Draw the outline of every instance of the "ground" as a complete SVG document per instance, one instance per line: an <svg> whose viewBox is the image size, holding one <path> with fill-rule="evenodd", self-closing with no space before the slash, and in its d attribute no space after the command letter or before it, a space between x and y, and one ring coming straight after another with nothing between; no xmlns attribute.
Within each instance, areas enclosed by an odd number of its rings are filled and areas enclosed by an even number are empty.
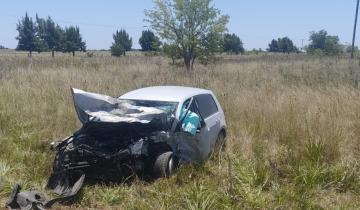
<svg viewBox="0 0 360 210"><path fill-rule="evenodd" d="M170 65L168 59L158 56L145 56L138 52L121 58L112 58L107 51L90 55L79 53L74 57L58 53L54 59L48 54L41 53L28 58L25 53L0 52L0 201L3 206L14 183L19 181L23 189L33 189L44 190L51 168L54 155L49 149L49 142L70 135L80 127L73 106L70 87L116 96L136 88L157 85L182 85L213 89L224 109L228 126L227 144L225 150L213 155L210 160L200 166L186 166L181 168L172 177L148 183L138 179L129 184L103 184L87 185L75 203L69 206L57 205L55 209L81 208L148 209L299 209L360 209L360 92L359 88L360 72L360 61L346 58L326 57L310 57L303 55L273 55L269 54L225 56L217 63L206 66L196 65L193 72L187 73L182 67Z"/></svg>

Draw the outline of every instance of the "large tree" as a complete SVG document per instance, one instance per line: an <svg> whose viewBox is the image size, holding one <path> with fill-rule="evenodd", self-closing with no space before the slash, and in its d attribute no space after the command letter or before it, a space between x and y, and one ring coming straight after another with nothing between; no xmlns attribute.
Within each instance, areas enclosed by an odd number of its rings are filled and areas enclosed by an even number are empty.
<svg viewBox="0 0 360 210"><path fill-rule="evenodd" d="M187 70L192 70L195 59L209 59L218 50L221 45L221 37L226 30L226 26L228 22L229 16L225 15L220 15L220 11L212 5L212 0L154 0L155 7L151 10L145 10L146 20L155 31L168 43L176 46L180 55L183 59Z"/></svg>
<svg viewBox="0 0 360 210"><path fill-rule="evenodd" d="M310 43L307 47L306 49L308 54L317 54L334 55L338 55L344 52L343 46L340 43L338 36L334 36L328 35L328 34L325 30L321 30L317 32L310 32L310 37L309 39Z"/></svg>
<svg viewBox="0 0 360 210"><path fill-rule="evenodd" d="M159 50L160 44L159 38L151 31L149 30L144 30L146 31L142 31L142 35L139 40L139 43L143 51L155 51Z"/></svg>
<svg viewBox="0 0 360 210"><path fill-rule="evenodd" d="M239 37L235 34L225 34L224 37L223 43L223 47L225 52L228 52L237 54L242 53L245 51L243 47L243 44Z"/></svg>
<svg viewBox="0 0 360 210"><path fill-rule="evenodd" d="M132 46L132 37L131 39L129 35L124 29L120 29L122 30L116 31L113 35L114 42L112 43L111 50L113 56L117 56L124 55L126 51L130 51Z"/></svg>
<svg viewBox="0 0 360 210"><path fill-rule="evenodd" d="M267 50L270 52L276 52L287 53L298 52L298 51L297 47L293 44L293 42L290 38L286 37L282 37L284 38L278 38L277 40L273 39L269 44L269 48Z"/></svg>
<svg viewBox="0 0 360 210"><path fill-rule="evenodd" d="M75 51L86 51L86 44L82 39L82 37L80 33L79 27L70 26L65 28L64 37L65 39L63 51L66 52L71 52L74 57L75 55Z"/></svg>
<svg viewBox="0 0 360 210"><path fill-rule="evenodd" d="M64 38L64 32L62 28L58 25L49 17L45 20L36 16L37 28L38 38L39 36L40 42L39 40L40 45L39 47L45 50L50 50L52 53L53 58L54 56L54 51L61 51L63 46Z"/></svg>
<svg viewBox="0 0 360 210"><path fill-rule="evenodd" d="M29 56L31 56L33 51L35 51L38 49L37 45L38 47L39 40L37 36L36 29L35 25L32 19L32 18L29 17L27 13L24 15L26 16L21 19L17 25L17 30L19 34L16 38L18 40L18 44L16 48L16 50L20 50L29 51Z"/></svg>

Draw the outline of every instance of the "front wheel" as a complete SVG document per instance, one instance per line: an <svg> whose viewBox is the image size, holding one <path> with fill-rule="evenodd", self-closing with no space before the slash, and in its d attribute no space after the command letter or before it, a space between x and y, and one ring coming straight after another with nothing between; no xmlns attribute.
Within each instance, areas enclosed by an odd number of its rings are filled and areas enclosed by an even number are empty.
<svg viewBox="0 0 360 210"><path fill-rule="evenodd" d="M157 156L154 163L153 172L154 178L156 178L169 177L174 171L176 166L174 157L173 152L169 151L166 152L162 153L161 153Z"/></svg>

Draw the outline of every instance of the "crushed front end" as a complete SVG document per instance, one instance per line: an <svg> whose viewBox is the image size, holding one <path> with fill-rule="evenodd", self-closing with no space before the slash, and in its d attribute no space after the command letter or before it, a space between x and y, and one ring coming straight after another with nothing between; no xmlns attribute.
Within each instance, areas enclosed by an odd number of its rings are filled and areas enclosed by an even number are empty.
<svg viewBox="0 0 360 210"><path fill-rule="evenodd" d="M66 139L53 143L52 148L57 152L55 158L53 166L53 174L58 174L69 173L80 170L86 174L87 178L102 179L108 181L113 181L120 180L136 174L151 174L151 167L154 154L161 150L171 150L171 147L164 142L159 141L159 135L164 134L168 134L173 122L173 110L166 111L155 107L133 105L130 102L98 94L81 91L82 90L72 89L75 106L79 119L83 124L82 128Z"/></svg>
<svg viewBox="0 0 360 210"><path fill-rule="evenodd" d="M76 112L81 123L82 127L72 135L62 140L56 141L51 144L51 148L56 152L54 160L52 173L48 181L47 188L58 194L56 198L48 199L47 196L35 191L20 192L20 186L16 184L5 207L12 209L35 207L39 209L50 208L55 202L67 202L73 199L82 187L85 179L109 182L125 181L136 175L146 179L168 176L175 165L190 162L198 162L202 161L201 152L201 146L192 134L179 130L179 122L175 117L177 102L149 101L135 101L119 99L99 94L87 92L77 89L72 89L72 93Z"/></svg>

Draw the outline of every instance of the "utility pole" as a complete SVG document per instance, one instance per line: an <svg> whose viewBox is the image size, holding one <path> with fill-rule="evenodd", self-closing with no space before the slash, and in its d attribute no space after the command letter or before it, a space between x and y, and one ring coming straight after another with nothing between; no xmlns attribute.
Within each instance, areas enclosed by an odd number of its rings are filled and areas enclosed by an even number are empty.
<svg viewBox="0 0 360 210"><path fill-rule="evenodd" d="M302 46L301 47L301 51L303 51L303 47L304 39L301 39Z"/></svg>
<svg viewBox="0 0 360 210"><path fill-rule="evenodd" d="M353 34L352 45L351 56L352 60L354 58L354 54L355 40L356 32L357 22L358 14L359 2L360 0L357 0L357 5L356 7L355 20Z"/></svg>

